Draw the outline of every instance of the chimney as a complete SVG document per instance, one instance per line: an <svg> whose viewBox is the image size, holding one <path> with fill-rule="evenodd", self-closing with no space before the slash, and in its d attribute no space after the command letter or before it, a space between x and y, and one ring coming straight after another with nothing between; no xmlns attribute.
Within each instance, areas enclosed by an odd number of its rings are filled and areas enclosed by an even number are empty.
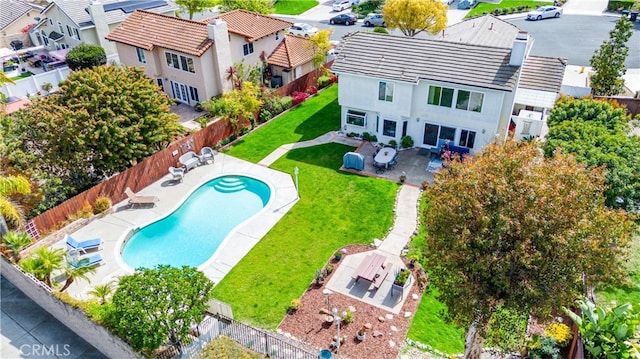
<svg viewBox="0 0 640 359"><path fill-rule="evenodd" d="M207 25L208 37L210 39L214 42L213 46L215 59L214 60L217 66L217 79L221 93L232 89L231 83L226 80L226 72L232 65L230 44L227 23L220 18L215 18Z"/></svg>
<svg viewBox="0 0 640 359"><path fill-rule="evenodd" d="M511 66L518 67L522 66L526 55L528 44L529 38L528 33L524 31L520 31L517 35L514 41L510 57L509 64Z"/></svg>
<svg viewBox="0 0 640 359"><path fill-rule="evenodd" d="M91 2L86 10L88 11L91 18L95 26L96 31L98 39L99 45L104 48L107 57L114 54L117 54L117 49L114 43L105 39L105 38L110 31L106 20L106 16L104 8L100 1L91 1Z"/></svg>

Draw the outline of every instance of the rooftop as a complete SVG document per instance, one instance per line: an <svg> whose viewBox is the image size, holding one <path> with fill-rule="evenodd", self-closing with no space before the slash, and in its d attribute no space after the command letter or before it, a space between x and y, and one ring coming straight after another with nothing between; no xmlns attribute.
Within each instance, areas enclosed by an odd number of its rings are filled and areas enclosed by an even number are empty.
<svg viewBox="0 0 640 359"><path fill-rule="evenodd" d="M227 23L229 32L245 37L248 42L254 41L274 33L278 31L282 31L292 25L293 23L273 17L252 12L245 10L236 10L213 17L201 20L201 22L207 23L214 18L221 18Z"/></svg>
<svg viewBox="0 0 640 359"><path fill-rule="evenodd" d="M510 48L513 46L514 39L520 30L514 25L500 19L492 15L487 15L480 17L466 20L450 26L443 30L438 34L433 37L435 39L470 44Z"/></svg>
<svg viewBox="0 0 640 359"><path fill-rule="evenodd" d="M566 66L569 60L562 58L558 58L538 56L528 56L525 60L519 82L519 88L559 93L562 83Z"/></svg>
<svg viewBox="0 0 640 359"><path fill-rule="evenodd" d="M285 68L294 68L311 60L314 54L314 45L312 41L306 38L293 35L287 34L284 39L276 48L272 54L268 57L267 61L269 64L279 66Z"/></svg>
<svg viewBox="0 0 640 359"><path fill-rule="evenodd" d="M0 3L0 29L4 29L8 26L13 23L32 10L39 10L40 12L41 8L22 0L2 0Z"/></svg>

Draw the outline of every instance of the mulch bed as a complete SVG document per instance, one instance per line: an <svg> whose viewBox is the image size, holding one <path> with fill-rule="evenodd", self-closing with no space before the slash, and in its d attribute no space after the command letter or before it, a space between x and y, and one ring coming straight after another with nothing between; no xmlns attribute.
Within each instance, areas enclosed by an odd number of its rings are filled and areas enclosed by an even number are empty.
<svg viewBox="0 0 640 359"><path fill-rule="evenodd" d="M399 349L406 337L410 325L421 299L422 294L417 285L414 273L414 284L409 293L405 293L406 300L399 314L397 315L374 306L369 305L359 300L334 292L330 297L331 306L342 312L350 307L357 309L353 314L353 321L348 324L341 323L340 335L345 338L345 342L340 346L339 358L397 358ZM326 286L318 286L312 283L300 299L300 306L298 310L287 315L281 323L279 329L317 348L328 349L337 333L336 325L326 321L326 315L322 314L321 310L327 310L326 299L322 292ZM372 250L372 247L363 245L346 246L347 255ZM363 342L356 339L356 332L367 323L372 324L372 329L367 331L366 337ZM332 261L334 268L333 272L323 282L327 283L338 268L341 262ZM393 319L386 319L387 314L393 314ZM412 313L408 318L404 317L406 311ZM413 294L419 295L417 300L412 299ZM376 332L382 333L377 337L372 336ZM383 322L379 321L379 317L385 318ZM336 352L334 347L333 352L335 358Z"/></svg>

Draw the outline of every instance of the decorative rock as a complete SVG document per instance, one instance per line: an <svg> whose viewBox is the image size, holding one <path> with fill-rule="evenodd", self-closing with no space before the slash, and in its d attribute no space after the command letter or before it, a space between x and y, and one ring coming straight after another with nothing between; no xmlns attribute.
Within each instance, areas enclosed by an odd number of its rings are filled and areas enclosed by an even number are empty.
<svg viewBox="0 0 640 359"><path fill-rule="evenodd" d="M412 299L414 300L418 300L419 298L419 296L418 295L414 293L413 295L412 293Z"/></svg>
<svg viewBox="0 0 640 359"><path fill-rule="evenodd" d="M363 326L367 328L367 330L371 330L372 329L372 325L371 323L367 323Z"/></svg>
<svg viewBox="0 0 640 359"><path fill-rule="evenodd" d="M348 309L353 313L357 312L356 311L356 308L352 306L349 306Z"/></svg>
<svg viewBox="0 0 640 359"><path fill-rule="evenodd" d="M391 320L393 319L393 315L389 314L387 314L386 317L387 320Z"/></svg>
<svg viewBox="0 0 640 359"><path fill-rule="evenodd" d="M332 315L332 312L327 309L323 308L320 309L320 314L328 315Z"/></svg>
<svg viewBox="0 0 640 359"><path fill-rule="evenodd" d="M285 333L284 332L284 336L287 338L291 338L291 333L287 333L289 332Z"/></svg>
<svg viewBox="0 0 640 359"><path fill-rule="evenodd" d="M379 316L378 319L380 322L385 322L385 318L381 316Z"/></svg>
<svg viewBox="0 0 640 359"><path fill-rule="evenodd" d="M396 343L392 340L389 340L389 344L390 348L391 348L395 347Z"/></svg>
<svg viewBox="0 0 640 359"><path fill-rule="evenodd" d="M392 325L393 326L390 326L391 331L396 332L398 331L397 327Z"/></svg>
<svg viewBox="0 0 640 359"><path fill-rule="evenodd" d="M279 328L275 331L279 334L282 334L284 332Z"/></svg>
<svg viewBox="0 0 640 359"><path fill-rule="evenodd" d="M407 318L411 317L412 313L413 312L408 311L404 313L404 318Z"/></svg>
<svg viewBox="0 0 640 359"><path fill-rule="evenodd" d="M343 254L346 254L347 252L346 248L342 248L341 250L340 248L340 252Z"/></svg>
<svg viewBox="0 0 640 359"><path fill-rule="evenodd" d="M383 336L383 333L379 331L374 331L372 335L374 337L378 337Z"/></svg>

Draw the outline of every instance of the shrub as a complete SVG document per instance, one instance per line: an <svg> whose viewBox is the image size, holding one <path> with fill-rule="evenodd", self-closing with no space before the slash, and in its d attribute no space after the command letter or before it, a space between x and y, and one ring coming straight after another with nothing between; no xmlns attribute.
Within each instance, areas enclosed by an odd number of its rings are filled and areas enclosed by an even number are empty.
<svg viewBox="0 0 640 359"><path fill-rule="evenodd" d="M372 30L375 33L387 34L389 33L387 29L383 27L377 26Z"/></svg>
<svg viewBox="0 0 640 359"><path fill-rule="evenodd" d="M409 136L403 136L401 139L401 147L404 148L409 148L413 147L414 143L413 139Z"/></svg>
<svg viewBox="0 0 640 359"><path fill-rule="evenodd" d="M92 44L80 43L79 45L73 48L67 53L65 61L71 70L79 70L96 66L105 65L107 61L106 52L101 46Z"/></svg>
<svg viewBox="0 0 640 359"><path fill-rule="evenodd" d="M288 308L288 312L294 312L298 310L300 306L301 301L297 298L293 299L292 299L290 303Z"/></svg>
<svg viewBox="0 0 640 359"><path fill-rule="evenodd" d="M513 309L509 309L502 307L498 307L490 322L486 337L486 345L489 347L496 347L508 352L517 352L524 346L528 321L528 315L519 313Z"/></svg>
<svg viewBox="0 0 640 359"><path fill-rule="evenodd" d="M502 12L502 10L498 8L497 8L493 10L492 13L493 15L497 16L501 14Z"/></svg>
<svg viewBox="0 0 640 359"><path fill-rule="evenodd" d="M390 142L389 140L389 145L393 147L393 148L397 148L397 142L395 140L391 140Z"/></svg>
<svg viewBox="0 0 640 359"><path fill-rule="evenodd" d="M342 316L342 320L347 324L351 323L353 320L353 314L351 310L347 309L343 314Z"/></svg>
<svg viewBox="0 0 640 359"><path fill-rule="evenodd" d="M260 112L258 121L260 122L258 123L264 123L268 121L273 117L271 112L270 111L266 109L262 109Z"/></svg>
<svg viewBox="0 0 640 359"><path fill-rule="evenodd" d="M504 8L502 9L501 10L502 14L509 14L509 8Z"/></svg>
<svg viewBox="0 0 640 359"><path fill-rule="evenodd" d="M337 75L331 75L330 79L330 83L334 83L338 81L338 79Z"/></svg>
<svg viewBox="0 0 640 359"><path fill-rule="evenodd" d="M280 98L280 102L282 106L283 110L283 111L293 107L294 104L293 99L291 96L285 96Z"/></svg>
<svg viewBox="0 0 640 359"><path fill-rule="evenodd" d="M570 328L566 324L560 323L554 323L544 328L544 334L549 337L555 339L557 343L560 347L564 347L568 345L573 337L573 333L572 333Z"/></svg>
<svg viewBox="0 0 640 359"><path fill-rule="evenodd" d="M110 199L109 198L104 196L99 196L94 203L93 208L93 214L99 214L103 213L111 208L112 203Z"/></svg>
<svg viewBox="0 0 640 359"><path fill-rule="evenodd" d="M310 95L314 95L317 94L317 90L318 91L316 87L314 86L310 87L307 91Z"/></svg>
<svg viewBox="0 0 640 359"><path fill-rule="evenodd" d="M362 135L362 137L364 141L373 142L377 142L377 137L376 135L372 135L367 132L364 132Z"/></svg>
<svg viewBox="0 0 640 359"><path fill-rule="evenodd" d="M308 98L308 94L304 92L294 92L293 95L293 105L297 105L301 103L307 99Z"/></svg>
<svg viewBox="0 0 640 359"><path fill-rule="evenodd" d="M330 76L326 75L323 75L318 78L316 83L318 88L323 88L329 85L330 83Z"/></svg>
<svg viewBox="0 0 640 359"><path fill-rule="evenodd" d="M529 358L534 359L550 358L555 359L560 359L560 349L554 339L545 335L534 334L527 344Z"/></svg>

